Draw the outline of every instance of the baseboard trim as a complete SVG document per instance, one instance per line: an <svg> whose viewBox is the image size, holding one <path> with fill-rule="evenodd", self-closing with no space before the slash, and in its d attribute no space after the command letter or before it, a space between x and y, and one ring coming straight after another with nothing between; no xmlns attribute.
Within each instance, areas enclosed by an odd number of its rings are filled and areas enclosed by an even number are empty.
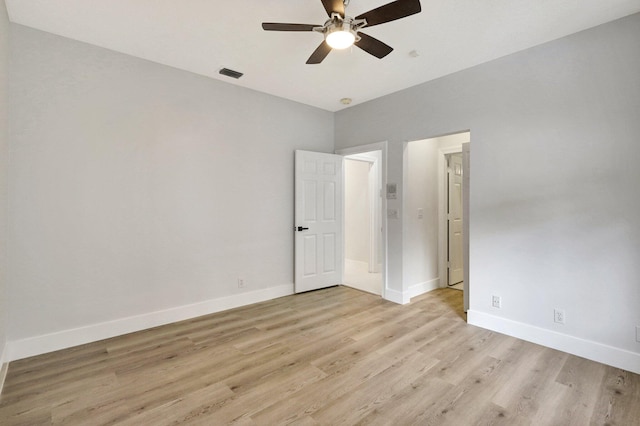
<svg viewBox="0 0 640 426"><path fill-rule="evenodd" d="M7 345L6 343L3 349L2 353L0 353L0 398L2 393L2 392L6 377L8 371L8 367L9 363L6 359L7 353Z"/></svg>
<svg viewBox="0 0 640 426"><path fill-rule="evenodd" d="M467 322L470 324L555 349L578 356L635 373L640 375L640 354L621 349L534 326L499 317L489 314L472 310L468 310L467 315Z"/></svg>
<svg viewBox="0 0 640 426"><path fill-rule="evenodd" d="M13 361L50 352L97 341L150 328L214 313L293 294L293 284L288 284L205 301L194 304L181 306L164 310L87 326L14 341L7 342L8 361Z"/></svg>
<svg viewBox="0 0 640 426"><path fill-rule="evenodd" d="M412 298L421 295L439 288L440 284L439 278L436 278L429 281L422 282L409 287L409 297Z"/></svg>
<svg viewBox="0 0 640 426"><path fill-rule="evenodd" d="M385 299L398 304L406 304L410 302L410 298L408 292L402 292L395 290L387 288L386 287L384 297Z"/></svg>

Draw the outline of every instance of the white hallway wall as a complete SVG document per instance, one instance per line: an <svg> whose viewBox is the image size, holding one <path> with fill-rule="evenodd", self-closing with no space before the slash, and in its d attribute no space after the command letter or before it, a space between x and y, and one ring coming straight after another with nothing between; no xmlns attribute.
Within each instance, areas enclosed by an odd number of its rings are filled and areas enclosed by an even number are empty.
<svg viewBox="0 0 640 426"><path fill-rule="evenodd" d="M9 192L10 247L9 290L9 338L14 358L99 338L190 314L201 314L212 309L293 292L293 149L333 152L333 117L331 113L17 25L11 25L11 152ZM238 289L237 277L243 276L247 288ZM168 310L168 314L148 317L143 315ZM171 311L187 305L194 309Z"/></svg>
<svg viewBox="0 0 640 426"><path fill-rule="evenodd" d="M345 160L344 176L345 182L345 193L349 195L345 199L345 258L361 262L368 262L369 258L369 236L370 232L369 203L369 177L370 163L362 161L352 160Z"/></svg>
<svg viewBox="0 0 640 426"><path fill-rule="evenodd" d="M409 287L422 286L428 289L436 288L439 284L438 257L438 236L439 232L438 221L438 147L435 139L409 142L406 148L407 163L406 178L405 222L403 246L403 279ZM418 208L423 210L422 219L418 215Z"/></svg>
<svg viewBox="0 0 640 426"><path fill-rule="evenodd" d="M471 129L470 272L471 322L640 372L640 343L635 340L635 327L640 325L640 261L640 194L636 187L640 179L638 135L640 124L640 13L619 20L336 113L336 145L338 149L384 140L389 141L388 181L402 183L402 143ZM389 221L389 286L404 296L409 292L402 275L402 220ZM553 323L554 307L566 310L566 325ZM502 309L491 308L491 298L494 294L502 297ZM399 187L399 201L389 202L389 208L401 208L404 188Z"/></svg>

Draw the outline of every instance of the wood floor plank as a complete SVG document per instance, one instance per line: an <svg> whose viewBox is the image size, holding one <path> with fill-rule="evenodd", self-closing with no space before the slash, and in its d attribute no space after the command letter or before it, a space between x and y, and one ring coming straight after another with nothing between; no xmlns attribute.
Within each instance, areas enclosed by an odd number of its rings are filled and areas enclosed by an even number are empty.
<svg viewBox="0 0 640 426"><path fill-rule="evenodd" d="M212 422L212 414L217 408L220 403L233 396L233 392L225 385L221 383L218 383L213 385L204 387L193 392L188 393L152 409L143 411L136 415L131 416L119 423L127 426L168 424L195 423L199 421L205 421Z"/></svg>
<svg viewBox="0 0 640 426"><path fill-rule="evenodd" d="M394 358L373 353L368 357L363 357L351 363L342 363L340 367L318 382L316 386L301 389L286 400L276 402L265 409L252 416L258 424L287 424L294 423L303 418L311 415L330 402L341 398L345 395L354 392L354 389L370 378L389 368L394 363Z"/></svg>
<svg viewBox="0 0 640 426"><path fill-rule="evenodd" d="M592 422L596 424L619 425L633 424L634 422L640 425L640 383L635 375L626 371L617 369L613 367L607 367L605 376L600 387L600 393L592 417Z"/></svg>
<svg viewBox="0 0 640 426"><path fill-rule="evenodd" d="M424 374L438 362L419 352L415 352L403 359L397 360L379 374L370 377L348 394L327 404L311 416L321 424L355 424L378 407L385 404L398 392L410 384L413 379Z"/></svg>
<svg viewBox="0 0 640 426"><path fill-rule="evenodd" d="M502 361L491 357L485 357L476 364L476 370L461 383L453 387L435 404L412 419L405 419L407 424L450 425L458 425L463 424L479 417L490 403L490 393L486 389L491 389L499 374ZM433 376L438 377L438 366L433 371Z"/></svg>
<svg viewBox="0 0 640 426"><path fill-rule="evenodd" d="M384 426L389 424L389 419L393 419L398 424L410 423L416 419L421 418L425 412L432 408L441 401L444 397L454 386L436 377L424 375L412 379L410 383L402 389L392 395L389 399L388 403L380 405L370 412L358 422L358 424L377 425Z"/></svg>
<svg viewBox="0 0 640 426"><path fill-rule="evenodd" d="M397 305L375 296L345 287L332 288L284 297L10 363L0 403L0 425L161 425L178 424L201 425L339 425L343 424L418 425L640 425L640 376L466 324L461 292L443 288L413 299L409 305Z"/></svg>
<svg viewBox="0 0 640 426"><path fill-rule="evenodd" d="M522 417L531 419L543 405L544 395L540 393L545 390L545 384L553 382L567 359L567 354L556 351L549 351L538 345L527 344L522 346L526 349L517 363L513 363L508 374L509 380L504 383L492 398L492 402L499 406L504 407L510 412Z"/></svg>

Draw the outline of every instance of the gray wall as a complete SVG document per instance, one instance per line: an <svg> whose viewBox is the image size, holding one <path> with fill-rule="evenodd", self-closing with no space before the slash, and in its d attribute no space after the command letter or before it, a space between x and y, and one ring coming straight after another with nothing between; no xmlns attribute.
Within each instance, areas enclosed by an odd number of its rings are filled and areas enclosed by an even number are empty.
<svg viewBox="0 0 640 426"><path fill-rule="evenodd" d="M368 263L369 259L371 219L370 216L369 179L369 175L371 167L371 163L355 160L345 160L344 165L344 178L345 194L349 194L345 198L344 217L345 259Z"/></svg>
<svg viewBox="0 0 640 426"><path fill-rule="evenodd" d="M334 121L331 113L17 25L11 25L11 141L9 230L11 246L9 299L10 341L18 340L263 289L293 285L293 150L298 149L332 152ZM247 288L238 289L237 279L243 277Z"/></svg>
<svg viewBox="0 0 640 426"><path fill-rule="evenodd" d="M505 324L520 325L521 329L558 332L576 342L596 342L600 347L610 346L625 353L640 354L640 344L635 339L635 327L640 325L640 223L640 192L637 187L640 177L640 77L640 13L397 93L336 113L336 148L389 140L389 181L402 182L402 143L471 129L470 259L471 311ZM390 286L407 291L402 275L402 224L395 220L390 225ZM566 325L554 324L553 308L566 310ZM502 309L491 308L491 295L502 296Z"/></svg>
<svg viewBox="0 0 640 426"><path fill-rule="evenodd" d="M6 343L7 310L6 293L6 263L7 241L7 164L8 150L7 114L8 50L9 24L4 0L0 0L0 368L3 361L3 355L5 351ZM0 381L0 389L2 384Z"/></svg>

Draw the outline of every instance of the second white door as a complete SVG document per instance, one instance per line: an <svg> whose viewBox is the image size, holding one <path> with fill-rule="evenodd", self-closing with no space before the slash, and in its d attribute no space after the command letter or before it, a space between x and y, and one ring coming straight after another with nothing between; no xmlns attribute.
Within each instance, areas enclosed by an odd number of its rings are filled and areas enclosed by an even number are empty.
<svg viewBox="0 0 640 426"><path fill-rule="evenodd" d="M453 154L449 156L448 187L448 284L451 285L462 282L464 279L463 243L464 245L463 234L463 167L461 154Z"/></svg>

